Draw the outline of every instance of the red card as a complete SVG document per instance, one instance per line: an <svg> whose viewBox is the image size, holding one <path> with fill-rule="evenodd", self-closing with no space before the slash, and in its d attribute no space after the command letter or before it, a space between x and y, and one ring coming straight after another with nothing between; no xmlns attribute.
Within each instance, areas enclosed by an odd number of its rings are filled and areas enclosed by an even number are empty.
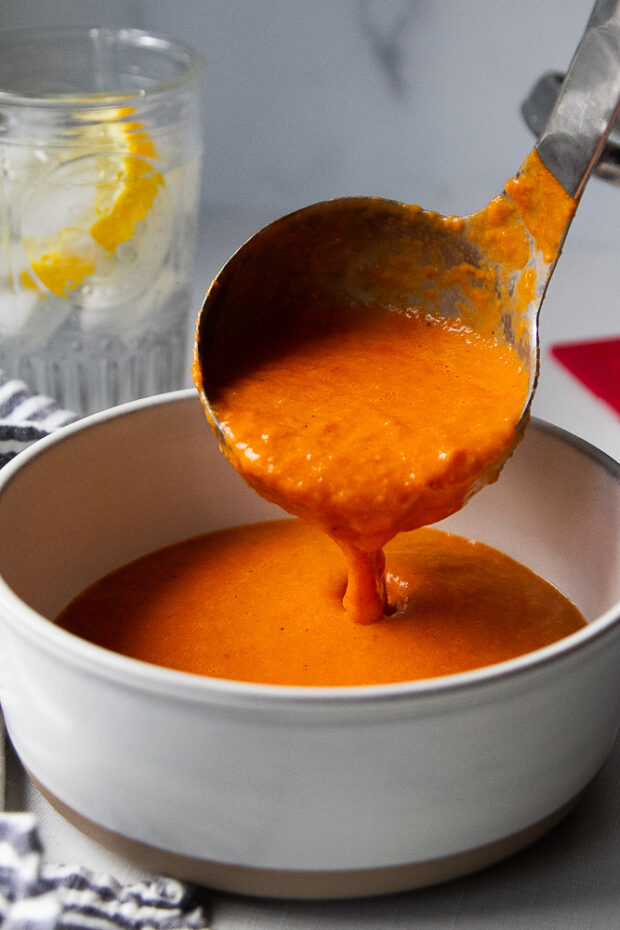
<svg viewBox="0 0 620 930"><path fill-rule="evenodd" d="M620 336L586 342L558 344L551 348L551 355L593 393L611 406L616 412L620 413Z"/></svg>

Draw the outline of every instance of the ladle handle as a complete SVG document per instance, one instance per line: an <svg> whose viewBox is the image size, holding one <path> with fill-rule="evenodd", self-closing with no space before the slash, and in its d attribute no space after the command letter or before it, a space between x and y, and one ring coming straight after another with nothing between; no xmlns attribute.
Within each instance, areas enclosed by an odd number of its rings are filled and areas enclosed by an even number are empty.
<svg viewBox="0 0 620 930"><path fill-rule="evenodd" d="M599 156L620 109L620 0L597 0L586 29L572 60L553 110L536 146L540 158L570 196L578 198Z"/></svg>

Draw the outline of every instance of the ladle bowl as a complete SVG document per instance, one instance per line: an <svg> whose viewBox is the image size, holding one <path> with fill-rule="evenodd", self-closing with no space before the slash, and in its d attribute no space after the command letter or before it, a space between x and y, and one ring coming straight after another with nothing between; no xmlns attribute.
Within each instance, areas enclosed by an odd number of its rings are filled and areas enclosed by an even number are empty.
<svg viewBox="0 0 620 930"><path fill-rule="evenodd" d="M393 308L415 307L442 317L466 316L475 326L489 326L483 307L495 308L500 293L504 298L500 313L490 321L490 327L502 341L514 344L530 372L530 384L533 391L537 369L536 313L549 272L549 264L530 252L521 267L490 260L488 244L486 252L470 231L492 226L491 212L497 213L497 202L469 219L448 219L419 207L381 198L351 197L321 202L282 217L253 236L230 260L212 284L199 317L196 342L196 369L203 400L208 406L212 390L224 382L235 365L240 344L255 345L264 340L264 332L275 333L306 308L308 301L329 302L334 314L353 305L371 304ZM519 279L534 270L538 286L533 300L519 306ZM217 425L217 417L211 408L211 416Z"/></svg>

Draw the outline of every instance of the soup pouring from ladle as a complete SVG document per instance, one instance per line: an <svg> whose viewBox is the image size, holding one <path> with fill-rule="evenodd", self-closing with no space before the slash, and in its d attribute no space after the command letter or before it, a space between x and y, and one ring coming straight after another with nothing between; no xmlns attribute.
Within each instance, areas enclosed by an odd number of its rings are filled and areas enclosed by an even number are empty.
<svg viewBox="0 0 620 930"><path fill-rule="evenodd" d="M460 486L442 502L433 477L426 482L417 511L404 496L401 516L395 513L389 531L364 534L364 528L337 527L338 509L325 505L319 524L343 546L351 568L350 547L366 559L365 578L381 575L380 549L392 534L448 516L484 484L494 480L525 428L538 374L538 319L540 306L582 192L616 116L620 103L620 0L598 0L564 81L562 91L543 133L517 173L484 209L467 217L445 217L420 207L378 198L345 198L319 203L279 219L253 236L231 259L214 280L198 318L194 351L194 378L209 420L227 456L252 484L241 457L254 455L237 433L233 443L221 419L217 399L235 380L256 369L284 333L293 334L302 352L306 331L309 345L315 335L313 307L329 308L329 323L366 317L368 307L398 312L411 308L435 321L451 321L516 353L528 379L506 435L471 475L459 465L440 477L445 491L456 476ZM256 489L295 514L308 518L308 508L298 509L281 491L271 496L269 465ZM363 374L354 389L363 396L366 386ZM375 462L384 457L383 450L374 448ZM381 594L368 616L379 612Z"/></svg>

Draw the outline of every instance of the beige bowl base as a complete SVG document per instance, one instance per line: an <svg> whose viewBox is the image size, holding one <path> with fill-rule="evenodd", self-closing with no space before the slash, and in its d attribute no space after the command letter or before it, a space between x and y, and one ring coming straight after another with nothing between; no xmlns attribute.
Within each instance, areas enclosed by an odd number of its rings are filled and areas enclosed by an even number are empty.
<svg viewBox="0 0 620 930"><path fill-rule="evenodd" d="M38 790L62 816L83 833L111 852L121 856L139 867L224 892L272 898L315 899L356 898L396 893L441 883L480 870L513 854L535 841L557 824L577 803L579 796L536 823L507 837L473 849L432 860L382 868L351 870L315 871L276 870L233 865L176 854L126 837L102 827L81 815L56 797L30 775Z"/></svg>

